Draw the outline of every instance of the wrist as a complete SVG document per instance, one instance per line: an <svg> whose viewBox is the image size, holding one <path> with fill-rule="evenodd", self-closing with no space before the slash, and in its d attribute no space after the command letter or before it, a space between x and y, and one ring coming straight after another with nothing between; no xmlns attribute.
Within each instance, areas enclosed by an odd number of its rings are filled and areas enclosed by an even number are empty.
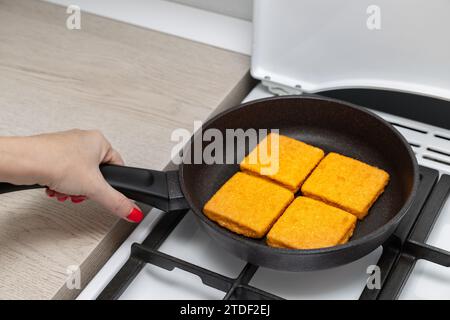
<svg viewBox="0 0 450 320"><path fill-rule="evenodd" d="M4 137L0 138L0 180L14 184L21 184L26 185L37 184L46 185L50 179L49 180L50 171L45 167L49 167L48 162L45 166L46 160L42 153L41 143L36 135L30 137Z"/></svg>

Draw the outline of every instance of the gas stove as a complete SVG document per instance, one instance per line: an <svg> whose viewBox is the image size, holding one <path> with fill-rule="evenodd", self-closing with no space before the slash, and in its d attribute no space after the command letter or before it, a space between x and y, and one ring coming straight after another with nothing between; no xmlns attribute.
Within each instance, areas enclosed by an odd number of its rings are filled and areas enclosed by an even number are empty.
<svg viewBox="0 0 450 320"><path fill-rule="evenodd" d="M395 126L411 145L420 165L420 187L409 213L391 239L366 256L350 264L327 270L295 273L275 271L252 265L233 256L216 246L199 227L191 211L165 214L153 209L80 294L80 299L450 299L450 190L450 85L448 56L450 45L439 36L441 30L448 30L449 23L445 16L450 6L447 0L431 6L411 6L399 1L380 0L376 6L370 1L348 0L345 5L331 0L319 3L311 0L254 1L253 23L192 9L164 10L166 1L145 1L159 6L151 8L140 8L139 15L123 17L119 8L103 12L90 1L79 1L85 10L175 35L251 55L251 75L260 82L243 101L268 97L274 94L307 94L316 93L344 100L369 108ZM381 288L370 289L367 284L374 266L379 266ZM142 12L149 12L146 19L141 17ZM51 0L67 4L67 0ZM253 42L250 35L253 28Z"/></svg>
<svg viewBox="0 0 450 320"><path fill-rule="evenodd" d="M165 214L154 208L88 285L78 298L83 299L450 299L450 205L450 130L444 129L402 117L373 110L395 126L411 144L420 165L420 184L418 193L408 215L391 239L368 255L350 264L327 270L307 272L282 272L255 266L237 258L217 247L200 228L191 212L187 211ZM273 95L261 83L251 91L244 102ZM373 265L380 268L381 288L371 288L367 284Z"/></svg>

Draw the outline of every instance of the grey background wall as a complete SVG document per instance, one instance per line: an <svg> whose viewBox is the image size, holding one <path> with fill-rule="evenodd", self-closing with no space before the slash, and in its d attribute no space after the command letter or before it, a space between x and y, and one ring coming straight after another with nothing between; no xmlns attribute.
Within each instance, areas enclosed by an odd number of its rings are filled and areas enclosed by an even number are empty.
<svg viewBox="0 0 450 320"><path fill-rule="evenodd" d="M253 0L167 0L206 10L219 13L238 18L248 20L252 20L252 8Z"/></svg>

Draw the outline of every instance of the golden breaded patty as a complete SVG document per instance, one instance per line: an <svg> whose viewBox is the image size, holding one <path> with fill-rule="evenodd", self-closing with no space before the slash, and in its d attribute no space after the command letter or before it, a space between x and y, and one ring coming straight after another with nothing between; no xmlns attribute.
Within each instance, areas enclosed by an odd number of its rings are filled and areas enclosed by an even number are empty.
<svg viewBox="0 0 450 320"><path fill-rule="evenodd" d="M244 159L240 165L241 170L255 174L262 175L269 178L282 185L294 192L298 190L306 178L324 156L324 152L320 149L309 145L297 140L281 135L271 133L256 146ZM278 153L273 149L272 144L278 141Z"/></svg>
<svg viewBox="0 0 450 320"><path fill-rule="evenodd" d="M303 195L320 200L354 214L360 219L364 218L373 204L382 193L389 181L389 174L385 171L351 158L334 153L330 153L322 160L303 185L301 190Z"/></svg>
<svg viewBox="0 0 450 320"><path fill-rule="evenodd" d="M262 178L240 172L238 172L222 186L204 206L203 211L206 216L220 225L234 232L253 238L261 238L266 234L272 225L292 200L294 196L292 192L276 184Z"/></svg>
<svg viewBox="0 0 450 320"><path fill-rule="evenodd" d="M274 225L267 235L267 244L273 247L278 247L294 249L314 249L328 247L346 243L352 235L356 224L357 218L353 215L340 209L333 207L319 201L304 197L297 197L289 206L283 214Z"/></svg>

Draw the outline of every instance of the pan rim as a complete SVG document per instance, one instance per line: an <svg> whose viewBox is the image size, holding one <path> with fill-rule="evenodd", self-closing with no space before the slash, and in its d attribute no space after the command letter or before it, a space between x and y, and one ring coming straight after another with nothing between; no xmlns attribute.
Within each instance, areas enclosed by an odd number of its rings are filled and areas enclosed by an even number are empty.
<svg viewBox="0 0 450 320"><path fill-rule="evenodd" d="M358 246L363 245L382 236L394 226L401 222L413 202L419 186L419 165L412 149L405 138L395 127L378 115L371 111L358 105L337 99L315 95L306 95L302 96L294 95L285 95L258 99L243 103L228 109L212 117L203 124L203 127L207 127L219 118L242 108L268 101L295 99L305 99L325 101L340 104L363 113L374 118L393 133L404 145L412 162L413 168L413 185L410 193L404 204L392 218L385 224L381 227L358 239L349 241L348 243L329 247L314 249L292 249L271 247L265 244L254 241L254 239L237 234L222 227L213 221L207 218L200 209L192 205L193 201L190 193L186 188L184 182L184 164L180 164L179 175L179 181L184 196L188 203L190 208L201 221L207 224L223 235L231 238L239 242L244 242L250 246L255 246L262 250L270 251L272 253L292 255L313 255L333 253L346 250ZM195 135L193 135L189 141L189 147L192 145Z"/></svg>

